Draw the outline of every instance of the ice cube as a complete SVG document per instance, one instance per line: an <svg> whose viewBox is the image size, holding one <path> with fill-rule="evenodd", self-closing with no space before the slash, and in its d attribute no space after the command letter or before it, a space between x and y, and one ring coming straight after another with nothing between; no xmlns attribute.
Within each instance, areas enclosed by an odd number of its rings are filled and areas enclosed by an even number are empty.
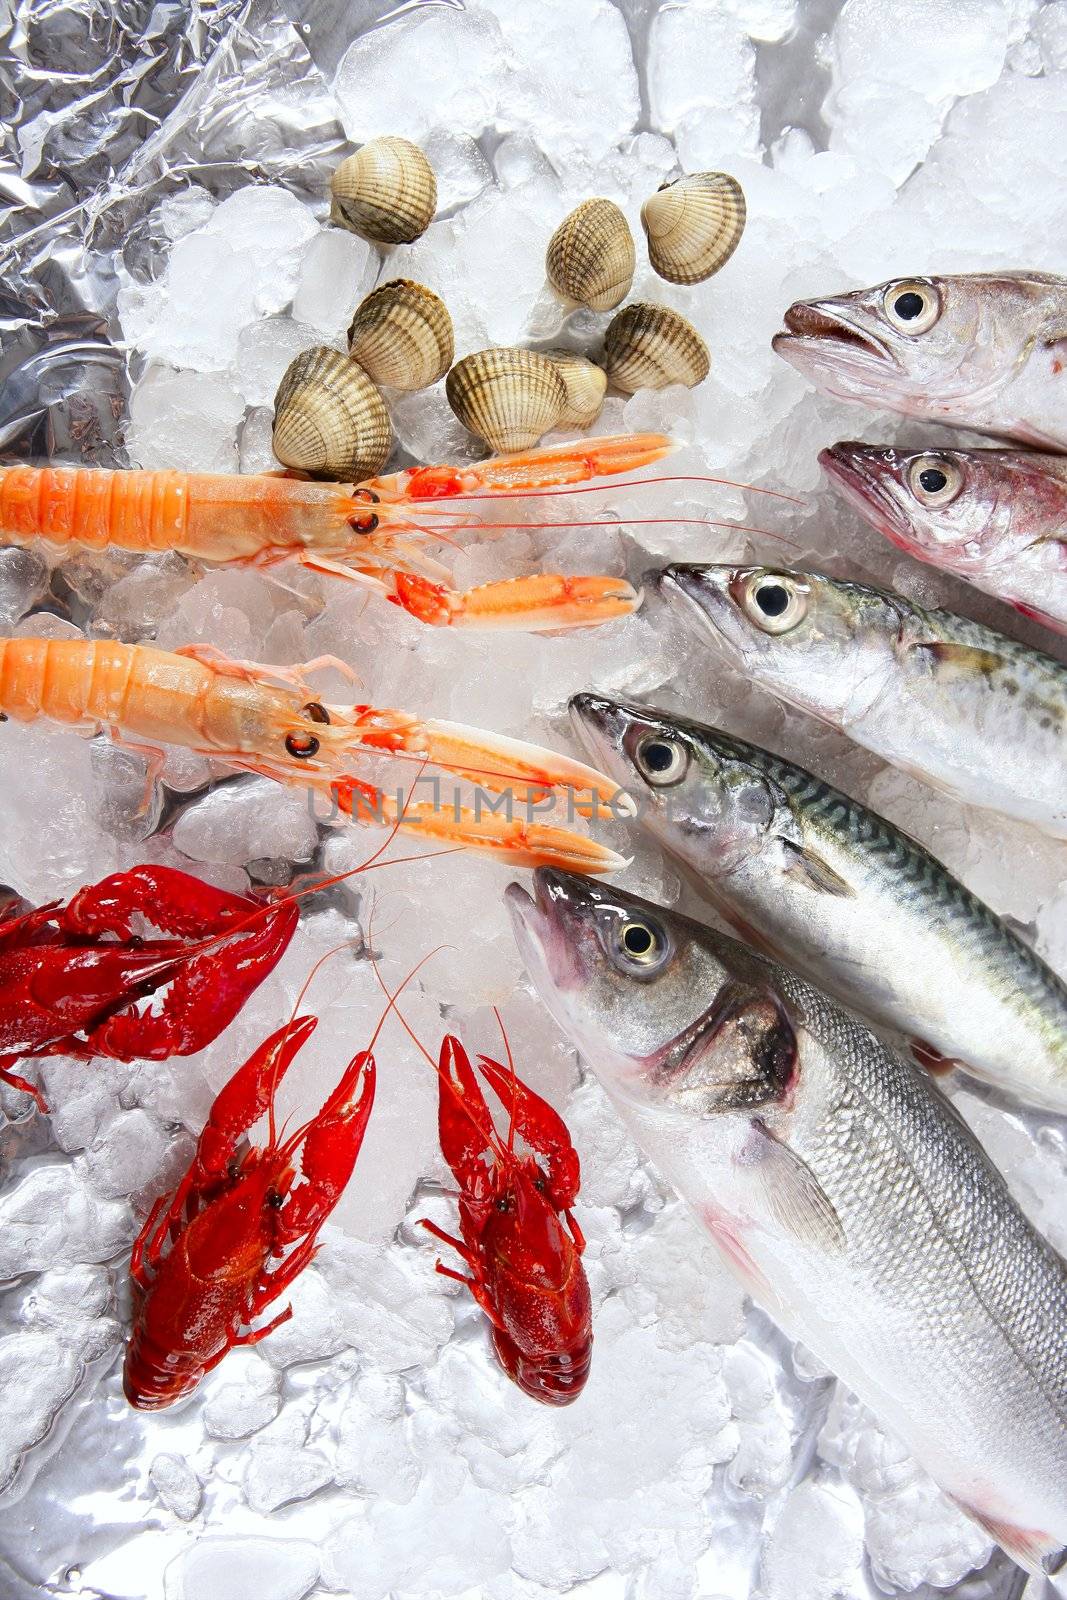
<svg viewBox="0 0 1067 1600"><path fill-rule="evenodd" d="M300 789L287 789L270 779L250 778L225 783L208 792L185 809L175 825L172 839L177 849L195 861L203 860L239 866L261 858L280 858L294 862L310 860L317 842L318 830Z"/></svg>
<svg viewBox="0 0 1067 1600"><path fill-rule="evenodd" d="M7 627L19 621L41 598L49 585L49 568L41 555L35 551L13 547L0 550L0 625Z"/></svg>
<svg viewBox="0 0 1067 1600"><path fill-rule="evenodd" d="M322 334L314 327L286 316L273 316L250 323L239 335L233 373L234 386L251 406L272 406L278 386L292 360L305 351L322 344Z"/></svg>
<svg viewBox="0 0 1067 1600"><path fill-rule="evenodd" d="M166 1507L182 1520L190 1520L198 1513L202 1500L203 1490L199 1479L184 1457L173 1453L163 1452L154 1457L149 1468L149 1478L159 1498Z"/></svg>
<svg viewBox="0 0 1067 1600"><path fill-rule="evenodd" d="M221 1594L229 1600L304 1600L320 1576L320 1559L315 1545L307 1540L270 1538L260 1535L242 1537L202 1536L172 1561L167 1570L168 1584L182 1600L217 1600Z"/></svg>
<svg viewBox="0 0 1067 1600"><path fill-rule="evenodd" d="M260 1440L253 1445L250 1459L244 1474L245 1495L251 1510L267 1515L279 1508L311 1497L332 1481L333 1475L329 1462L319 1451L295 1448L292 1443Z"/></svg>
<svg viewBox="0 0 1067 1600"><path fill-rule="evenodd" d="M652 122L665 133L672 133L684 169L721 168L725 155L759 150L759 115L755 100L755 53L748 38L717 0L692 0L684 7L666 7L657 13L650 28L647 65Z"/></svg>
<svg viewBox="0 0 1067 1600"><path fill-rule="evenodd" d="M864 1544L862 1511L855 1496L838 1484L816 1480L804 1482L791 1490L778 1516L761 1565L761 1580L767 1600L841 1600L841 1596L862 1593Z"/></svg>
<svg viewBox="0 0 1067 1600"><path fill-rule="evenodd" d="M462 10L440 5L397 11L386 24L365 32L352 43L339 63L333 86L346 132L358 144L387 132L420 142L435 128L461 130L474 137L490 124L502 101L512 60L496 19L477 6Z"/></svg>
<svg viewBox="0 0 1067 1600"><path fill-rule="evenodd" d="M373 286L379 272L380 258L375 247L349 231L338 228L325 228L312 238L302 259L292 312L297 321L312 326L332 346L344 349L346 333L357 305Z"/></svg>
<svg viewBox="0 0 1067 1600"><path fill-rule="evenodd" d="M493 180L493 171L475 141L467 135L438 127L432 130L422 142L422 147L434 171L438 193L437 215L443 216L478 197Z"/></svg>
<svg viewBox="0 0 1067 1600"><path fill-rule="evenodd" d="M175 241L208 221L218 203L216 197L200 185L191 184L185 188L163 197L159 204L158 212L162 228L169 239Z"/></svg>
<svg viewBox="0 0 1067 1600"><path fill-rule="evenodd" d="M107 1261L128 1244L134 1231L129 1207L119 1201L99 1197L86 1187L70 1164L62 1164L31 1167L6 1188L0 1200L0 1278L11 1279L21 1274L82 1263Z"/></svg>
<svg viewBox="0 0 1067 1600"><path fill-rule="evenodd" d="M153 363L132 392L125 441L131 464L144 468L224 473L237 471L236 430L245 410L243 399L225 380L189 370L178 371Z"/></svg>

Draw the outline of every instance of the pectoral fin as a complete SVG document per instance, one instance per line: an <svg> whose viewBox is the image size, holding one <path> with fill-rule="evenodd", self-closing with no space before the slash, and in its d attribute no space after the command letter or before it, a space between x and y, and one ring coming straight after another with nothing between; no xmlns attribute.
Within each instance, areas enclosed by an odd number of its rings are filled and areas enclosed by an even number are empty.
<svg viewBox="0 0 1067 1600"><path fill-rule="evenodd" d="M984 1513L976 1507L957 1500L959 1507L983 1528L1016 1563L1032 1573L1047 1577L1062 1573L1067 1565L1067 1550L1059 1545L1057 1538L1037 1530L1021 1528Z"/></svg>
<svg viewBox="0 0 1067 1600"><path fill-rule="evenodd" d="M937 641L910 645L909 649L928 661L934 674L939 681L951 682L963 679L972 682L979 676L989 676L1006 665L1004 659L994 652L956 643Z"/></svg>
<svg viewBox="0 0 1067 1600"><path fill-rule="evenodd" d="M796 1153L774 1135L760 1119L753 1119L750 1160L756 1166L765 1191L767 1204L777 1224L800 1243L838 1254L846 1246L845 1228L830 1199L812 1171Z"/></svg>
<svg viewBox="0 0 1067 1600"><path fill-rule="evenodd" d="M845 879L839 874L817 853L788 841L783 841L785 860L785 871L790 877L819 892L844 897L852 896L855 892Z"/></svg>

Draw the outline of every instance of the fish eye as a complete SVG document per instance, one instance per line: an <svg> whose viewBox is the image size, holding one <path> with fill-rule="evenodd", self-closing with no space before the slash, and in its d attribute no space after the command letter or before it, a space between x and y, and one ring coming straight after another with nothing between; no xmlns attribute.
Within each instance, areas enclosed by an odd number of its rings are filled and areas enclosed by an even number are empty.
<svg viewBox="0 0 1067 1600"><path fill-rule="evenodd" d="M620 963L631 970L647 974L659 968L667 958L668 948L666 937L656 925L643 919L631 919L622 923L615 932L616 956Z"/></svg>
<svg viewBox="0 0 1067 1600"><path fill-rule="evenodd" d="M669 786L677 783L684 777L689 765L688 751L680 742L658 734L652 734L643 738L636 748L636 763L641 773L652 786L659 787Z"/></svg>
<svg viewBox="0 0 1067 1600"><path fill-rule="evenodd" d="M784 634L800 623L806 613L808 602L807 588L790 575L781 573L758 573L748 580L743 593L743 607L750 620L764 632L771 634Z"/></svg>
<svg viewBox="0 0 1067 1600"><path fill-rule="evenodd" d="M289 733L285 739L285 747L290 756L302 760L313 758L317 753L320 747L320 741L313 735L305 733Z"/></svg>
<svg viewBox="0 0 1067 1600"><path fill-rule="evenodd" d="M956 463L946 456L928 454L917 457L909 466L907 475L909 488L916 498L925 506L934 508L948 505L958 496L963 484L963 473Z"/></svg>
<svg viewBox="0 0 1067 1600"><path fill-rule="evenodd" d="M939 297L929 284L915 280L894 283L887 287L883 296L883 308L888 321L896 331L910 335L921 335L930 329L940 316L941 306Z"/></svg>

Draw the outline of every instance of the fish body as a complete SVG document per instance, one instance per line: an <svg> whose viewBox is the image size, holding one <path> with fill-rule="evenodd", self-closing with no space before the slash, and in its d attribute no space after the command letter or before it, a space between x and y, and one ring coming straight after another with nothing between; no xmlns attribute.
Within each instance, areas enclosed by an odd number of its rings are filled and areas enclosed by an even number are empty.
<svg viewBox="0 0 1067 1600"><path fill-rule="evenodd" d="M1067 456L998 449L908 451L844 441L822 452L819 459L834 486L883 535L910 555L963 578L1055 630L1067 633Z"/></svg>
<svg viewBox="0 0 1067 1600"><path fill-rule="evenodd" d="M516 884L507 890L520 948L537 991L605 1086L638 1141L703 1223L742 1282L792 1338L800 1339L894 1431L937 1482L1018 1560L1034 1571L1060 1571L1067 1542L1067 1266L1026 1221L1003 1180L964 1123L925 1077L891 1053L853 1017L795 975L707 928L608 886L541 869L532 898Z"/></svg>
<svg viewBox="0 0 1067 1600"><path fill-rule="evenodd" d="M1067 451L1067 278L1038 272L929 276L897 280L839 296L794 303L785 314L786 330L774 336L773 348L820 388L834 396L918 418L1012 438L1037 449Z"/></svg>
<svg viewBox="0 0 1067 1600"><path fill-rule="evenodd" d="M1042 653L946 610L924 608L895 592L808 571L716 565L674 565L658 574L659 590L678 615L733 660L754 681L788 703L843 731L855 742L965 804L990 809L1067 838L1067 667Z"/></svg>
<svg viewBox="0 0 1067 1600"><path fill-rule="evenodd" d="M1067 986L932 854L884 819L802 769L756 745L670 713L585 694L571 700L574 723L591 753L637 802L637 816L695 876L702 891L744 939L794 968L873 1022L903 1034L921 1063L939 1070L953 1063L1031 1103L1067 1113Z"/></svg>

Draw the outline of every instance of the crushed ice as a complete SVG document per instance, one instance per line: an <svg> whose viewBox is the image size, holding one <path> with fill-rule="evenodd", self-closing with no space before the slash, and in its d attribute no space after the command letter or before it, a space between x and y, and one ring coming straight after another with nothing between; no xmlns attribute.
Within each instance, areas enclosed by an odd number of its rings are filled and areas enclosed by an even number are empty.
<svg viewBox="0 0 1067 1600"><path fill-rule="evenodd" d="M99 1449L100 1492L124 1503L125 1529L92 1545L78 1577L91 1591L130 1596L165 1566L173 1600L293 1600L328 1592L537 1600L601 1578L590 1594L671 1600L868 1600L877 1587L929 1595L989 1561L991 1549L864 1410L750 1312L695 1225L647 1167L522 983L500 902L506 870L453 857L379 871L312 908L281 965L228 1033L197 1058L168 1065L48 1062L41 1079L56 1108L47 1158L31 1118L11 1124L0 1210L0 1276L23 1286L0 1321L0 1484L26 1496L22 1517L61 1480L64 1438ZM418 277L448 301L461 355L494 341L595 341L605 318L564 315L544 289L543 246L562 214L591 193L616 198L636 228L641 199L681 167L725 167L745 185L750 219L741 249L720 275L691 291L661 283L640 263L633 292L684 308L712 347L712 376L701 388L608 401L600 430L663 428L682 442L676 469L778 486L807 497L803 509L708 487L609 489L587 502L622 528L514 532L449 553L462 586L530 568L640 572L650 556L725 558L751 547L729 530L641 525L639 518L742 517L855 574L920 586L925 597L1003 624L997 605L939 573L906 567L819 484L816 451L841 435L893 440L907 429L816 396L769 348L783 308L795 297L883 280L897 271L1067 267L1067 25L1064 5L1017 0L865 0L799 9L789 0L699 0L663 7L605 0L483 0L400 10L343 51L332 83L339 118L352 141L392 132L423 142L440 176L441 214L420 241L387 255L325 224L325 198L251 184L219 201L197 180L157 203L166 253L156 278L122 284L120 328L138 363L126 441L131 464L226 472L270 469L270 401L281 370L308 344L342 344L353 305L382 276ZM294 1318L256 1351L234 1352L191 1401L156 1419L122 1411L113 1360L126 1307L122 1255L146 1203L180 1171L215 1090L291 1005L315 957L344 939L352 950L323 969L308 1000L323 1022L292 1074L292 1103L315 1105L374 1026L382 997L362 951L370 938L395 983L437 942L445 945L405 995L405 1015L433 1050L447 1025L475 1048L497 1049L489 1005L503 1005L518 1067L565 1112L583 1160L582 1222L596 1310L593 1377L573 1410L545 1413L501 1378L471 1300L434 1272L435 1246L410 1223L447 1205L419 1180L445 1178L436 1143L434 1078L394 1026L379 1041L379 1099L353 1184L292 1296ZM60 569L89 637L211 643L239 658L289 662L332 652L357 672L362 698L566 745L565 698L583 687L663 695L790 752L927 842L995 907L1030 925L1050 959L1067 968L1061 847L956 807L691 653L655 608L588 635L505 637L431 631L340 584L243 572L195 573L173 557ZM206 790L208 764L175 751L143 826L143 770L118 769L73 735L7 726L0 748L0 878L39 901L144 858L183 865L228 888L281 880L310 859L340 871L374 849L373 837L323 839L299 797L250 778ZM959 1097L1039 1225L1065 1246L1063 1129ZM39 612L50 577L37 553L0 552L0 620L25 632L78 633L60 604ZM392 406L401 449L426 462L473 455L438 386ZM629 883L656 898L679 901L683 886L654 846L640 840ZM1007 1595L1011 1569L995 1556L981 1594Z"/></svg>

